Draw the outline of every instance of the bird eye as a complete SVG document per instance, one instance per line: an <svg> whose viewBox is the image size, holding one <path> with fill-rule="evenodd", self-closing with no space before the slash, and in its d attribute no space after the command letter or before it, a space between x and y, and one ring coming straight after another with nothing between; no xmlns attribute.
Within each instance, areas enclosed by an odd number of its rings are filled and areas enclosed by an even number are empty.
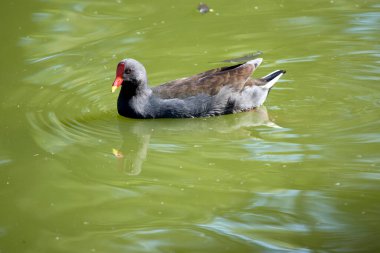
<svg viewBox="0 0 380 253"><path fill-rule="evenodd" d="M131 73L131 69L127 68L126 68L124 72L126 74L130 74Z"/></svg>

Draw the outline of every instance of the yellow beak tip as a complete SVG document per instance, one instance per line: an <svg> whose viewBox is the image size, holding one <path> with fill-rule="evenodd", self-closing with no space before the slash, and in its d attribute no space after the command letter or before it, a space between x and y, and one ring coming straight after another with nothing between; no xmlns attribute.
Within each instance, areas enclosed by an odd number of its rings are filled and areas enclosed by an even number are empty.
<svg viewBox="0 0 380 253"><path fill-rule="evenodd" d="M118 87L116 86L112 86L112 93L114 93Z"/></svg>

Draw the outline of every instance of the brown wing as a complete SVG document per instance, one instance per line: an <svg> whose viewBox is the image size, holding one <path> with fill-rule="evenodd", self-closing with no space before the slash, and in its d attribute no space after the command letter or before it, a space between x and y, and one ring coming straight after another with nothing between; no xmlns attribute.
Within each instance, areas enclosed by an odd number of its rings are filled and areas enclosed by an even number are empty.
<svg viewBox="0 0 380 253"><path fill-rule="evenodd" d="M264 79L260 78L261 79L254 79L250 78L250 80L249 78L245 84L245 86L262 86L268 83L268 81Z"/></svg>
<svg viewBox="0 0 380 253"><path fill-rule="evenodd" d="M241 90L252 73L255 68L252 64L245 63L232 66L219 68L207 71L190 77L178 79L168 82L156 87L152 88L154 94L162 98L183 98L200 94L216 95L223 86L228 86L236 90Z"/></svg>

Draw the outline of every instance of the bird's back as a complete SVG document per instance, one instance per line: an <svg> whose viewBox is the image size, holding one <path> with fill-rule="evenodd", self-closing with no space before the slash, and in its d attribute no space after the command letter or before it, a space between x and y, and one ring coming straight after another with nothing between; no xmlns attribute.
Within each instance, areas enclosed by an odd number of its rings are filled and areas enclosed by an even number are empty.
<svg viewBox="0 0 380 253"><path fill-rule="evenodd" d="M204 94L213 96L219 93L223 87L227 86L234 90L239 91L243 88L245 84L250 77L255 68L255 64L245 63L232 66L213 69L193 76L174 80L152 88L153 94L163 99L176 98L184 98Z"/></svg>

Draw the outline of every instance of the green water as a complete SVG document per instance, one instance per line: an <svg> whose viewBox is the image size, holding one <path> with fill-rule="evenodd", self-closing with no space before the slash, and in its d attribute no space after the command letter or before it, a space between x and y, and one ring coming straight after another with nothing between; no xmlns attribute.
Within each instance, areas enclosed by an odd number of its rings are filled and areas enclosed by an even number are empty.
<svg viewBox="0 0 380 253"><path fill-rule="evenodd" d="M380 4L376 1L284 1L244 0L207 2L215 11L204 15L196 11L198 1L159 1L70 1L31 1L1 1L0 126L0 253L37 252L326 252L380 252L380 216ZM146 66L151 85L193 74L222 65L220 61L259 51L263 51L264 61L255 76L262 76L276 69L286 69L287 73L271 92L265 107L251 112L212 118L175 120L132 120L118 116L116 110L117 95L110 92L118 61L127 57L136 58Z"/></svg>

